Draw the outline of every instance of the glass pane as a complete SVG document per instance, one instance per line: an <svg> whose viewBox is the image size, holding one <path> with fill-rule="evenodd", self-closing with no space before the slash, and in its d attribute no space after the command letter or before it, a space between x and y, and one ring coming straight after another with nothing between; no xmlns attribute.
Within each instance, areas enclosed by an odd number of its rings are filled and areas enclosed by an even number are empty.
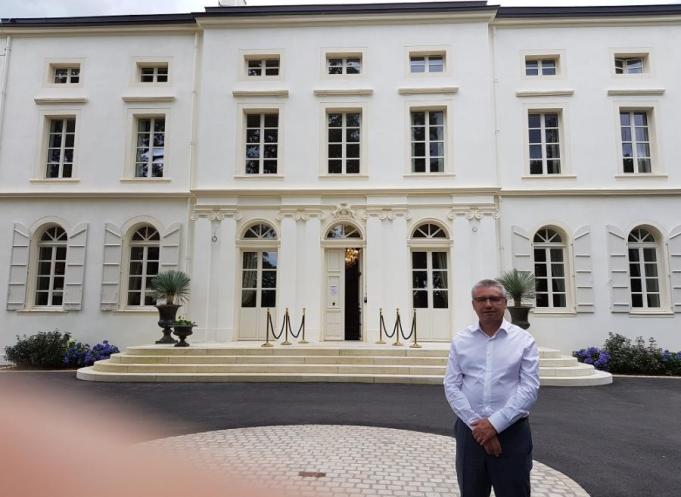
<svg viewBox="0 0 681 497"><path fill-rule="evenodd" d="M257 271L253 270L243 270L242 273L242 284L241 282L242 289L253 289L257 287Z"/></svg>
<svg viewBox="0 0 681 497"><path fill-rule="evenodd" d="M278 129L276 128L266 128L264 132L264 139L265 143L274 143L278 142Z"/></svg>
<svg viewBox="0 0 681 497"><path fill-rule="evenodd" d="M332 128L328 130L328 141L331 143L338 142L342 142L342 139L343 133L341 128Z"/></svg>
<svg viewBox="0 0 681 497"><path fill-rule="evenodd" d="M338 113L329 113L327 117L328 126L331 127L342 127L342 114Z"/></svg>
<svg viewBox="0 0 681 497"><path fill-rule="evenodd" d="M416 143L412 143L412 156L415 157L424 157L426 148L425 147L425 143L421 142L414 142Z"/></svg>
<svg viewBox="0 0 681 497"><path fill-rule="evenodd" d="M432 269L442 269L447 270L447 252L432 252Z"/></svg>
<svg viewBox="0 0 681 497"><path fill-rule="evenodd" d="M545 124L546 128L554 128L558 127L558 115L554 113L549 113L545 114Z"/></svg>
<svg viewBox="0 0 681 497"><path fill-rule="evenodd" d="M529 129L529 143L541 143L541 130L539 129Z"/></svg>
<svg viewBox="0 0 681 497"><path fill-rule="evenodd" d="M415 269L427 269L427 252L412 252L412 267Z"/></svg>
<svg viewBox="0 0 681 497"><path fill-rule="evenodd" d="M64 286L64 278L62 277L54 277L53 280L53 289L58 290L62 290Z"/></svg>
<svg viewBox="0 0 681 497"><path fill-rule="evenodd" d="M441 290L437 291L433 291L433 308L448 308L448 292L445 290Z"/></svg>
<svg viewBox="0 0 681 497"><path fill-rule="evenodd" d="M429 124L432 125L443 125L444 123L444 112L442 111L433 111L429 112Z"/></svg>
<svg viewBox="0 0 681 497"><path fill-rule="evenodd" d="M346 145L346 157L349 158L359 158L360 154L360 146L357 144Z"/></svg>
<svg viewBox="0 0 681 497"><path fill-rule="evenodd" d="M639 159L637 160L638 168L638 172L641 173L650 173L651 171L651 163L650 159Z"/></svg>
<svg viewBox="0 0 681 497"><path fill-rule="evenodd" d="M546 129L545 132L546 139L546 143L559 143L559 130L557 129Z"/></svg>
<svg viewBox="0 0 681 497"><path fill-rule="evenodd" d="M530 76L534 76L538 75L538 61L534 60L527 60L526 63L526 75Z"/></svg>
<svg viewBox="0 0 681 497"><path fill-rule="evenodd" d="M350 159L352 160L347 160L346 167L346 173L351 174L358 174L360 171L360 161L355 159Z"/></svg>
<svg viewBox="0 0 681 497"><path fill-rule="evenodd" d="M565 291L565 281L562 279L553 279L552 282L552 291L555 292L564 293Z"/></svg>
<svg viewBox="0 0 681 497"><path fill-rule="evenodd" d="M636 127L635 130L636 140L638 141L642 141L649 142L648 129L647 127Z"/></svg>
<svg viewBox="0 0 681 497"><path fill-rule="evenodd" d="M264 157L267 158L277 158L277 154L278 146L276 145L265 145L264 148Z"/></svg>
<svg viewBox="0 0 681 497"><path fill-rule="evenodd" d="M531 145L529 146L530 158L533 159L541 159L542 157L542 146L540 145Z"/></svg>
<svg viewBox="0 0 681 497"><path fill-rule="evenodd" d="M260 158L260 146L258 145L246 145L246 157L250 159Z"/></svg>
<svg viewBox="0 0 681 497"><path fill-rule="evenodd" d="M647 297L647 301L648 307L652 307L655 308L660 307L660 299L659 295L655 294L648 294Z"/></svg>
<svg viewBox="0 0 681 497"><path fill-rule="evenodd" d="M256 128L260 127L260 114L247 114L246 119L246 124L248 128Z"/></svg>
<svg viewBox="0 0 681 497"><path fill-rule="evenodd" d="M49 276L47 277L39 277L37 281L37 289L40 290L48 290L49 288L49 280L50 282Z"/></svg>
<svg viewBox="0 0 681 497"><path fill-rule="evenodd" d="M644 261L647 262L652 262L656 261L656 248L652 247L645 247L647 248L643 248L643 253Z"/></svg>
<svg viewBox="0 0 681 497"><path fill-rule="evenodd" d="M278 114L265 114L264 117L264 125L265 127L274 128L278 127Z"/></svg>
<svg viewBox="0 0 681 497"><path fill-rule="evenodd" d="M258 128L254 128L252 129L247 129L246 136L246 142L249 143L259 143L260 141L260 129Z"/></svg>
<svg viewBox="0 0 681 497"><path fill-rule="evenodd" d="M634 292L641 292L642 290L642 282L640 278L631 278L630 281L631 287L631 291Z"/></svg>
<svg viewBox="0 0 681 497"><path fill-rule="evenodd" d="M540 294L538 294L540 293L536 294L536 303L537 307L549 307L548 300L548 295L544 293Z"/></svg>
<svg viewBox="0 0 681 497"><path fill-rule="evenodd" d="M38 275L49 275L51 271L51 263L46 261L47 262L40 262L38 266Z"/></svg>
<svg viewBox="0 0 681 497"><path fill-rule="evenodd" d="M433 283L433 288L442 289L448 289L447 272L445 271L433 271L432 275Z"/></svg>
<svg viewBox="0 0 681 497"><path fill-rule="evenodd" d="M360 140L360 130L357 128L351 128L353 129L348 129L346 132L346 141L349 142L359 142Z"/></svg>
<svg viewBox="0 0 681 497"><path fill-rule="evenodd" d="M540 126L540 114L528 114L528 127L531 128L539 128Z"/></svg>
<svg viewBox="0 0 681 497"><path fill-rule="evenodd" d="M443 172L444 170L444 159L442 158L431 158L430 161L430 172Z"/></svg>
<svg viewBox="0 0 681 497"><path fill-rule="evenodd" d="M276 174L277 172L277 161L273 159L263 160L263 173L266 174Z"/></svg>
<svg viewBox="0 0 681 497"><path fill-rule="evenodd" d="M547 268L546 264L540 263L539 264L535 264L535 276L538 277L546 277L547 275Z"/></svg>
<svg viewBox="0 0 681 497"><path fill-rule="evenodd" d="M417 173L421 173L425 172L425 159L422 158L412 159L412 168L413 172Z"/></svg>
<svg viewBox="0 0 681 497"><path fill-rule="evenodd" d="M553 307L559 308L566 307L566 295L564 294L554 294L553 297Z"/></svg>
<svg viewBox="0 0 681 497"><path fill-rule="evenodd" d="M412 271L412 288L420 289L421 288L427 288L427 271Z"/></svg>
<svg viewBox="0 0 681 497"><path fill-rule="evenodd" d="M425 112L412 112L411 115L412 121L412 125L415 126L421 126L425 125Z"/></svg>
<svg viewBox="0 0 681 497"><path fill-rule="evenodd" d="M246 162L246 166L245 173L248 174L258 174L259 172L259 161L257 160L247 160Z"/></svg>
<svg viewBox="0 0 681 497"><path fill-rule="evenodd" d="M442 142L438 142L432 143L431 141L429 149L431 158L432 157L440 157L444 156L444 145Z"/></svg>
<svg viewBox="0 0 681 497"><path fill-rule="evenodd" d="M242 290L242 294L241 307L245 308L249 308L256 307L256 290Z"/></svg>
<svg viewBox="0 0 681 497"><path fill-rule="evenodd" d="M257 268L257 252L243 252L243 262L242 269L253 269Z"/></svg>
<svg viewBox="0 0 681 497"><path fill-rule="evenodd" d="M564 267L562 263L558 263L560 264L552 264L551 267L552 275L555 277L563 277L564 275Z"/></svg>
<svg viewBox="0 0 681 497"><path fill-rule="evenodd" d="M639 308L643 307L643 302L642 295L640 294L632 294L632 307Z"/></svg>
<svg viewBox="0 0 681 497"><path fill-rule="evenodd" d="M548 291L548 287L547 280L543 278L536 278L536 291L541 292L546 292Z"/></svg>
<svg viewBox="0 0 681 497"><path fill-rule="evenodd" d="M332 144L328 145L328 157L331 158L341 158L342 156L342 145L338 144Z"/></svg>
<svg viewBox="0 0 681 497"><path fill-rule="evenodd" d="M276 288L276 271L263 271L262 274L261 288Z"/></svg>
<svg viewBox="0 0 681 497"><path fill-rule="evenodd" d="M273 307L277 306L276 305L276 290L262 290L261 295L261 308Z"/></svg>
<svg viewBox="0 0 681 497"><path fill-rule="evenodd" d="M530 174L542 174L542 161L540 160L530 160Z"/></svg>
<svg viewBox="0 0 681 497"><path fill-rule="evenodd" d="M67 249L65 246L61 246L56 248L56 259L59 260L64 260L66 259L66 255Z"/></svg>
<svg viewBox="0 0 681 497"><path fill-rule="evenodd" d="M633 121L635 126L647 126L647 113L643 112L634 112L633 115Z"/></svg>
<svg viewBox="0 0 681 497"><path fill-rule="evenodd" d="M428 308L428 295L427 291L423 290L414 290L413 293L413 308Z"/></svg>
<svg viewBox="0 0 681 497"><path fill-rule="evenodd" d="M659 292L659 287L657 278L647 278L646 281L646 287L648 292Z"/></svg>
<svg viewBox="0 0 681 497"><path fill-rule="evenodd" d="M342 161L340 160L329 160L328 163L328 173L331 174L341 174L342 172Z"/></svg>
<svg viewBox="0 0 681 497"><path fill-rule="evenodd" d="M629 127L621 127L621 138L623 142L630 142L632 134L631 133L631 128Z"/></svg>
<svg viewBox="0 0 681 497"><path fill-rule="evenodd" d="M429 72L443 72L444 70L444 61L442 56L431 56L429 60Z"/></svg>
<svg viewBox="0 0 681 497"><path fill-rule="evenodd" d="M563 260L563 249L561 248L553 248L555 249L550 249L550 257L553 262L562 262Z"/></svg>
<svg viewBox="0 0 681 497"><path fill-rule="evenodd" d="M411 57L410 60L410 71L413 73L421 73L425 72L425 58L423 57Z"/></svg>
<svg viewBox="0 0 681 497"><path fill-rule="evenodd" d="M624 160L623 158L623 172L628 173L632 173L634 172L633 159L629 158L630 159L625 158Z"/></svg>
<svg viewBox="0 0 681 497"><path fill-rule="evenodd" d="M147 249L147 259L150 261L158 261L159 259L159 247L157 246L149 246ZM158 234L156 234L156 238L154 239L158 239Z"/></svg>
<svg viewBox="0 0 681 497"><path fill-rule="evenodd" d="M262 252L262 265L263 269L277 269L278 253L279 252L273 251L271 252Z"/></svg>
<svg viewBox="0 0 681 497"><path fill-rule="evenodd" d="M35 304L41 306L48 305L48 293L46 292L36 292Z"/></svg>
<svg viewBox="0 0 681 497"><path fill-rule="evenodd" d="M547 160L547 173L550 174L560 174L560 160L556 159L552 160Z"/></svg>

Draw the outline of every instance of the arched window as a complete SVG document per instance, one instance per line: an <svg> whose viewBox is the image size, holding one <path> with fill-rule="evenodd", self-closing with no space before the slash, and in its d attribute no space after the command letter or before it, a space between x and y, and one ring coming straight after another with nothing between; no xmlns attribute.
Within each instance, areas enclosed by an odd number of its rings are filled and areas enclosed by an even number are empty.
<svg viewBox="0 0 681 497"><path fill-rule="evenodd" d="M326 235L326 239L338 240L345 239L358 239L363 238L358 228L351 224L347 223L340 223L333 226L328 230Z"/></svg>
<svg viewBox="0 0 681 497"><path fill-rule="evenodd" d="M566 275L565 264L565 243L558 231L549 227L545 227L538 230L533 239L534 268L536 287L536 307L541 308L565 308L567 304Z"/></svg>
<svg viewBox="0 0 681 497"><path fill-rule="evenodd" d="M251 225L244 233L243 240L250 242L263 242L262 246L249 246L242 251L241 281L241 308L271 308L276 306L277 269L278 265L278 252L276 246L272 246L271 242L276 241L277 235L273 227L265 223Z"/></svg>
<svg viewBox="0 0 681 497"><path fill-rule="evenodd" d="M159 273L160 241L160 234L153 226L146 225L137 228L130 238L129 247L129 266L127 296L127 306L150 306L155 304L155 300L152 295L151 280Z"/></svg>
<svg viewBox="0 0 681 497"><path fill-rule="evenodd" d="M263 223L258 223L260 224L255 224L249 227L244 234L244 239L248 239L275 240L277 237L276 232L273 227Z"/></svg>
<svg viewBox="0 0 681 497"><path fill-rule="evenodd" d="M43 232L38 242L38 265L35 298L35 306L61 306L63 302L64 281L67 251L67 235L64 229L57 225L52 225Z"/></svg>
<svg viewBox="0 0 681 497"><path fill-rule="evenodd" d="M447 233L438 225L431 223L424 223L417 226L412 233L412 239L420 242L413 246L411 254L412 270L412 285L413 305L414 309L448 309L448 248L444 247L440 242L448 239Z"/></svg>
<svg viewBox="0 0 681 497"><path fill-rule="evenodd" d="M628 252L631 296L632 308L657 308L661 307L657 241L652 231L642 227L637 227L630 232L628 239Z"/></svg>
<svg viewBox="0 0 681 497"><path fill-rule="evenodd" d="M420 225L413 231L412 238L427 239L438 239L447 238L447 234L442 228L435 224L429 223L425 223Z"/></svg>

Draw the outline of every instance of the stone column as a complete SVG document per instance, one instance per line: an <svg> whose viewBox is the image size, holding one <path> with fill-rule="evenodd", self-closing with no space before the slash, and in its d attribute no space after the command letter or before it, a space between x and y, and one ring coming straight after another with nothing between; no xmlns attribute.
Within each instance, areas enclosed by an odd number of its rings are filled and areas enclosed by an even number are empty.
<svg viewBox="0 0 681 497"><path fill-rule="evenodd" d="M296 322L297 306L297 228L295 218L290 214L286 214L281 218L280 243L278 258L277 285L278 296L277 303L278 313L277 311L278 321L282 322L286 308L289 309L292 325Z"/></svg>
<svg viewBox="0 0 681 497"><path fill-rule="evenodd" d="M192 220L194 224L193 231L193 248L191 274L192 281L190 297L191 301L188 309L191 313L188 317L198 324L194 331L195 340L208 341L207 335L209 316L209 311L211 244L211 222L207 216L192 215Z"/></svg>
<svg viewBox="0 0 681 497"><path fill-rule="evenodd" d="M319 342L321 338L322 298L325 287L322 276L323 266L323 250L320 245L321 239L321 221L318 215L310 215L305 222L302 234L303 244L297 255L303 260L298 267L299 292L301 307L306 307L306 339L311 342Z"/></svg>
<svg viewBox="0 0 681 497"><path fill-rule="evenodd" d="M364 271L367 303L365 307L366 315L364 321L367 327L366 334L366 343L373 343L379 339L379 311L382 307L387 313L387 305L386 296L387 284L386 280L390 271L385 263L387 254L385 249L383 223L376 214L370 213L367 220L366 237L366 249L364 265Z"/></svg>

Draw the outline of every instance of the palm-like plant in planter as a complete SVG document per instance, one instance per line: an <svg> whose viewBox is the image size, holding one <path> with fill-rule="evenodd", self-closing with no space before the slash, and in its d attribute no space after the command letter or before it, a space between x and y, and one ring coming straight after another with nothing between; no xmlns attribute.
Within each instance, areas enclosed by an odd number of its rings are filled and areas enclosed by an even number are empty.
<svg viewBox="0 0 681 497"><path fill-rule="evenodd" d="M527 301L535 298L535 278L533 273L528 271L520 271L515 269L503 273L497 280L502 284L506 291L513 301L513 305L508 307L512 320L513 324L527 330L530 326L528 319L528 314L533 305L523 305L523 301Z"/></svg>
<svg viewBox="0 0 681 497"><path fill-rule="evenodd" d="M173 344L177 341L171 337L171 327L175 321L178 308L188 299L190 291L190 277L185 273L181 271L170 270L159 273L153 278L151 283L154 297L158 300L164 300L164 304L157 304L156 307L159 311L159 326L163 328L163 337L159 340L155 342L158 344Z"/></svg>

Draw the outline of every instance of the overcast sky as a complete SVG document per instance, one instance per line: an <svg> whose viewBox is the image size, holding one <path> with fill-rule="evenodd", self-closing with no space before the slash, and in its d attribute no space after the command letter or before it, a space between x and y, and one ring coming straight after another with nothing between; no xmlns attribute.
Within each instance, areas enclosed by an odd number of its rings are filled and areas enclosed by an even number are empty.
<svg viewBox="0 0 681 497"><path fill-rule="evenodd" d="M112 15L134 14L190 12L202 12L205 6L218 6L218 0L0 0L0 17L44 17L67 16ZM649 4L678 3L680 0L496 0L488 0L488 4L496 4L504 6L544 6L599 5ZM297 4L314 3L371 3L372 0L351 0L340 1L330 0L246 0L249 5ZM382 0L373 0L376 3Z"/></svg>

